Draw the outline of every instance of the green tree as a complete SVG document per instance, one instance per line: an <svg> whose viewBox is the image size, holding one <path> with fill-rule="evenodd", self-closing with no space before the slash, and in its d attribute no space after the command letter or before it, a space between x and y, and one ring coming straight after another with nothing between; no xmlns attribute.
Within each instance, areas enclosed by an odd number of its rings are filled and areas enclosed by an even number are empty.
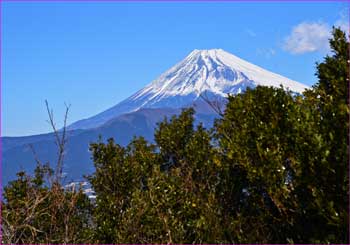
<svg viewBox="0 0 350 245"><path fill-rule="evenodd" d="M305 214L300 214L301 223L305 224L303 229L300 233L305 232L304 236L315 236L312 241L321 242L325 241L336 242L344 242L348 241L349 213L348 214L349 200L349 143L348 139L349 117L349 42L346 38L345 33L339 29L333 28L333 36L330 42L333 54L326 56L322 63L317 64L317 71L318 81L313 88L305 93L305 102L309 107L314 118L317 123L314 126L318 132L315 135L322 151L318 155L314 156L318 162L311 176L305 171L304 179L313 179L311 185L306 180L304 185L315 186L311 192L305 193L303 199L299 200L308 208L306 208L312 218L312 222L307 222ZM309 196L317 196L316 200L310 200ZM318 232L321 230L328 230L328 232Z"/></svg>
<svg viewBox="0 0 350 245"><path fill-rule="evenodd" d="M232 211L232 235L236 229L235 223L239 226L243 233L236 236L243 242L300 242L304 243L315 242L348 242L347 230L349 217L348 210L348 154L347 131L349 127L349 106L347 102L349 46L344 33L338 29L334 29L333 37L330 41L334 54L326 57L324 62L317 65L319 82L302 96L294 95L281 89L258 87L253 90L247 90L244 94L230 97L223 118L216 123L216 135L225 171L222 189L232 206L227 209ZM250 232L252 222L254 222L254 233ZM233 200L240 200L244 200L241 205Z"/></svg>
<svg viewBox="0 0 350 245"><path fill-rule="evenodd" d="M216 167L213 160L214 150L211 144L211 136L200 124L195 130L193 124L193 108L184 111L178 116L172 117L170 121L165 120L159 124L155 134L156 142L159 147L158 162L154 164L151 173L147 179L147 190L135 190L130 206L123 220L124 225L119 233L119 242L138 243L204 243L220 241L222 229L220 221L220 209L215 194L215 189L217 178L215 171Z"/></svg>
<svg viewBox="0 0 350 245"><path fill-rule="evenodd" d="M300 107L295 101L301 97L293 97L290 92L285 92L283 88L278 89L270 87L258 87L253 90L248 89L244 94L230 97L223 118L216 122L216 136L219 142L220 150L223 155L224 177L222 189L226 206L227 210L231 212L231 221L233 235L238 223L242 232L231 238L236 242L267 242L271 241L278 242L287 242L292 219L290 211L293 204L290 194L293 189L293 180L291 176L300 165L295 151L298 146L298 137L302 137L300 133L300 125L303 118L300 112Z"/></svg>
<svg viewBox="0 0 350 245"><path fill-rule="evenodd" d="M147 184L146 179L149 173L150 167L156 157L153 152L154 146L149 144L142 138L134 139L126 148L114 143L114 139L109 139L107 145L102 142L91 144L91 149L96 170L94 174L88 177L97 195L96 204L94 211L95 239L99 243L115 243L117 240L117 233L119 229L124 226L122 220L126 209L130 206L130 202L133 192L145 188Z"/></svg>

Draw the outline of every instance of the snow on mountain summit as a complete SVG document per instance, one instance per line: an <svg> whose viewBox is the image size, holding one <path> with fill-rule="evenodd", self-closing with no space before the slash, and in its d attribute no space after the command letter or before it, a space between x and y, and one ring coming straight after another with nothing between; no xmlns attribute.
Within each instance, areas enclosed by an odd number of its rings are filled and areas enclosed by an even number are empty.
<svg viewBox="0 0 350 245"><path fill-rule="evenodd" d="M252 83L256 85L271 86L279 87L281 85L293 91L301 93L307 86L263 69L257 66L247 62L221 49L212 49L210 50L194 50L182 61L164 73L157 79L136 94L132 98L136 99L142 95L152 93L154 98L159 97L163 98L168 96L181 95L187 95L191 93L200 94L206 90L225 96L229 93L236 93L242 91L236 91L237 85L244 85L244 83Z"/></svg>
<svg viewBox="0 0 350 245"><path fill-rule="evenodd" d="M199 50L195 49L186 58L162 74L156 79L130 97L113 107L97 115L87 119L81 120L69 126L69 129L83 129L97 127L111 119L121 114L131 112L143 108L158 108L165 107L178 108L193 103L203 93L209 93L215 96L220 96L224 97L228 94L235 94L243 92L248 87L254 87L259 85L266 86L283 87L299 93L303 92L308 87L302 84L266 70L241 59L221 49Z"/></svg>

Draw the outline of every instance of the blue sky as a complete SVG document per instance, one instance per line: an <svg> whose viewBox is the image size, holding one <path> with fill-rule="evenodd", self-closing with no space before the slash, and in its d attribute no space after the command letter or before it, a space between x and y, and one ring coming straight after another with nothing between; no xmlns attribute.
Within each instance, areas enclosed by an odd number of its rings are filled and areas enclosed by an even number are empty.
<svg viewBox="0 0 350 245"><path fill-rule="evenodd" d="M194 49L221 48L257 65L297 81L310 85L315 83L315 62L320 61L328 51L327 41L331 26L335 24L344 26L348 21L348 2L246 2L204 2L200 3L168 2L99 2L2 2L2 31L1 35L2 55L2 135L8 136L31 135L50 131L44 102L46 98L53 109L58 126L60 127L64 112L64 103L72 104L68 123L94 115L116 104L143 87L186 56Z"/></svg>

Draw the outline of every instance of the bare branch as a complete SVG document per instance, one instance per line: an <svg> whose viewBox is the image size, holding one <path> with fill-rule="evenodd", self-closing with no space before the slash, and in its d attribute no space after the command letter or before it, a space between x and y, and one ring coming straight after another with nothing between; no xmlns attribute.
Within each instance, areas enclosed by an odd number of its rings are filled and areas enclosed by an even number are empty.
<svg viewBox="0 0 350 245"><path fill-rule="evenodd" d="M220 101L216 100L210 100L208 95L206 91L199 95L201 99L203 99L214 111L215 112L221 117L223 117L224 116L224 112L222 110L222 103Z"/></svg>
<svg viewBox="0 0 350 245"><path fill-rule="evenodd" d="M35 160L37 164L37 165L41 166L42 164L34 148L33 144L28 144L28 145L32 152Z"/></svg>
<svg viewBox="0 0 350 245"><path fill-rule="evenodd" d="M62 176L63 163L65 146L67 142L67 137L66 132L67 134L66 126L67 128L67 122L70 106L65 103L66 110L65 111L64 120L64 124L62 130L61 137L59 130L57 130L54 120L53 110L49 108L49 105L47 100L45 100L46 107L48 114L49 118L49 122L53 130L53 131L55 138L56 144L58 147L58 159L57 161L55 173L56 181L60 183Z"/></svg>

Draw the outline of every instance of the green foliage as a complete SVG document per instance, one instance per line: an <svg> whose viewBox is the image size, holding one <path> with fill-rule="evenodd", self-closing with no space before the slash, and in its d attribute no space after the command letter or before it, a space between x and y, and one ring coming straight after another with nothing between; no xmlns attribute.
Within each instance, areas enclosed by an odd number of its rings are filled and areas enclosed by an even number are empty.
<svg viewBox="0 0 350 245"><path fill-rule="evenodd" d="M96 227L95 239L99 243L112 243L116 241L116 230L123 226L121 220L124 215L125 211L130 205L132 194L135 190L144 188L147 175L155 158L155 154L153 152L154 146L148 144L142 137L138 139L134 139L126 149L115 143L113 139L109 139L107 144L101 143L96 143L91 145L96 171L89 179L94 189L97 194L96 205L94 212L94 220Z"/></svg>
<svg viewBox="0 0 350 245"><path fill-rule="evenodd" d="M138 243L208 243L218 241L222 228L218 218L219 214L219 206L215 197L215 182L217 178L214 171L215 167L212 158L213 151L208 133L200 124L196 130L193 129L193 109L186 110L177 118L173 117L170 123L165 122L161 123L156 135L162 142L159 155L174 154L181 152L181 159L177 158L175 163L168 168L162 171L160 165L164 158L160 158L158 164L154 163L152 171L147 180L148 185L146 190L139 189L133 193L132 203L128 209L122 221L122 225L117 242ZM164 141L165 135L174 136ZM183 142L177 145L172 142Z"/></svg>
<svg viewBox="0 0 350 245"><path fill-rule="evenodd" d="M329 41L333 52L333 56L327 56L324 62L317 65L317 74L319 81L315 85L312 90L305 92L305 103L309 107L316 123L314 126L315 136L315 140L321 150L318 155L313 156L316 158L313 182L308 184L313 187L312 196L315 196L313 201L310 205L310 198L304 196L304 201L308 211L313 218L310 223L306 221L303 216L301 220L308 225L309 232L308 237L312 233L316 233L327 241L348 241L349 213L348 214L349 201L349 145L347 136L349 127L349 67L349 42L346 40L345 33L338 29L333 29L333 38ZM321 234L318 230L326 230L332 231L330 232ZM305 179L311 179L311 177L305 174ZM321 241L318 236L314 241Z"/></svg>
<svg viewBox="0 0 350 245"><path fill-rule="evenodd" d="M177 164L183 159L184 155L184 150L190 139L193 132L193 121L194 109L189 109L183 111L179 117L173 116L169 123L166 119L158 125L158 127L155 131L155 140L160 149L163 160L169 162L169 164Z"/></svg>
<svg viewBox="0 0 350 245"><path fill-rule="evenodd" d="M258 87L253 90L248 90L243 94L230 98L223 119L216 121L216 134L224 160L223 164L227 172L224 188L225 195L233 196L232 199L245 200L244 206L237 202L234 207L229 207L233 212L233 218L241 217L240 221L243 231L241 238L245 242L252 242L266 234L272 240L278 242L287 242L279 236L285 237L287 232L286 228L290 221L288 213L288 209L291 202L289 195L293 187L292 183L287 183L293 170L288 168L298 167L298 162L293 154L296 144L296 137L299 114L298 107L294 101L292 95L283 90L265 87ZM252 228L250 224L254 220L254 225L260 228L250 235ZM241 179L241 183L237 183L237 177ZM225 190L225 188L235 188L230 190Z"/></svg>
<svg viewBox="0 0 350 245"><path fill-rule="evenodd" d="M331 43L333 54L317 65L318 84L300 96L282 88L264 87L259 86L236 96L229 96L225 112L215 123L214 128L208 131L201 124L194 126L194 109L184 109L180 115L160 123L155 131L155 144L150 144L143 138L134 138L127 147L120 146L111 139L106 143L101 141L90 145L96 172L88 177L97 196L93 208L81 191L65 191L56 183L49 185L45 178L54 174L49 168L39 166L33 178L20 171L17 180L10 183L5 189L5 201L2 214L6 221L3 231L6 241L22 243L52 242L111 243L349 243L348 229L349 225L349 170L348 159L349 145L347 139L349 124L348 84L349 44L342 31L334 28Z"/></svg>

